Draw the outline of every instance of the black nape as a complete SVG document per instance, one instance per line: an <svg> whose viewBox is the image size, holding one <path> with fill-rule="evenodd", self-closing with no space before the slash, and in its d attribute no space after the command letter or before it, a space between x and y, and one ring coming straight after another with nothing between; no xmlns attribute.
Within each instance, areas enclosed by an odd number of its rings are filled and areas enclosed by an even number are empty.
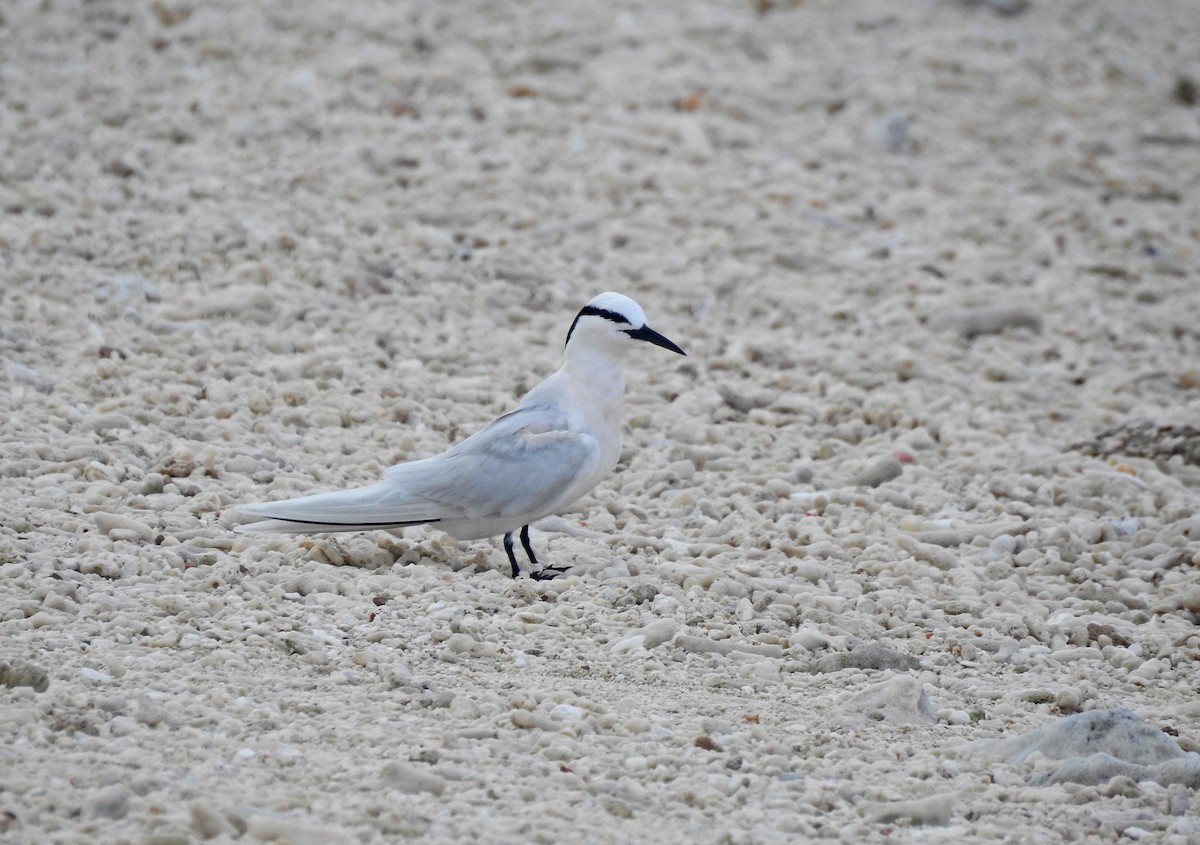
<svg viewBox="0 0 1200 845"><path fill-rule="evenodd" d="M583 317L588 316L598 316L619 324L631 325L629 319L617 312L588 305L582 308L573 321L568 331L565 343L569 343L571 337L579 320Z"/></svg>

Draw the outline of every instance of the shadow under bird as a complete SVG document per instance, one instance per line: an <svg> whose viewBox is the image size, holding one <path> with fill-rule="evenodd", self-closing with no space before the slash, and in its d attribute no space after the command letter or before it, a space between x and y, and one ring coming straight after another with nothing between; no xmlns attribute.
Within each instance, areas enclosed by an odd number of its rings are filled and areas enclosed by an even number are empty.
<svg viewBox="0 0 1200 845"><path fill-rule="evenodd" d="M390 466L380 482L363 487L280 501L239 506L236 512L262 520L237 526L239 532L317 533L399 528L428 523L462 541L502 535L514 579L520 574L513 539L517 534L532 566L539 566L529 539L529 523L565 510L590 491L613 469L621 453L621 424L625 383L624 356L637 342L647 342L684 356L683 349L648 326L641 306L624 295L607 291L593 298L576 316L567 334L562 367L524 395L518 406L438 456ZM565 567L548 566L530 572L531 577L542 581L565 571Z"/></svg>

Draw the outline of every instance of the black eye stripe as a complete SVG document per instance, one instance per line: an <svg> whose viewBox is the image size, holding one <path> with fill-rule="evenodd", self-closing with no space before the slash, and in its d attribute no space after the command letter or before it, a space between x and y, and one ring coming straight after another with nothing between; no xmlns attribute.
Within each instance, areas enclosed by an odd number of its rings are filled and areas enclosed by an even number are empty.
<svg viewBox="0 0 1200 845"><path fill-rule="evenodd" d="M581 317L588 316L598 316L613 322L620 324L631 325L630 321L623 315L617 312L588 305L582 308L575 318L570 327L567 335L566 342L568 343Z"/></svg>

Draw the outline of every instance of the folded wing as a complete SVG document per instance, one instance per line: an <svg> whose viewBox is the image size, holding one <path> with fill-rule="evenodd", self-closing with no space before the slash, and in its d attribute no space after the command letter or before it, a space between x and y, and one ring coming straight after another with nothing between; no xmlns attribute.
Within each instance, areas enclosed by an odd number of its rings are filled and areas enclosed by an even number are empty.
<svg viewBox="0 0 1200 845"><path fill-rule="evenodd" d="M512 519L514 528L554 511L577 479L591 475L599 459L599 447L593 436L569 430L566 415L552 405L538 405L516 409L437 457L390 466L381 482L369 486L277 502L240 506L239 512L268 519L242 526L238 530L307 532L359 530L429 523Z"/></svg>

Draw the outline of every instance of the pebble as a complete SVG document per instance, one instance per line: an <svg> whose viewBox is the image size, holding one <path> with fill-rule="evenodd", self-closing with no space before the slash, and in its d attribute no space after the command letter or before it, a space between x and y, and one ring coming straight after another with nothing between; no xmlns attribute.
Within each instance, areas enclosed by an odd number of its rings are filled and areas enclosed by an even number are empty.
<svg viewBox="0 0 1200 845"><path fill-rule="evenodd" d="M916 799L887 802L864 802L859 805L859 810L868 821L874 824L887 824L902 820L906 820L913 825L943 825L948 823L953 813L956 800L954 794L944 793Z"/></svg>
<svg viewBox="0 0 1200 845"><path fill-rule="evenodd" d="M45 670L35 664L27 663L21 663L11 664L0 660L0 685L7 687L28 687L39 693L45 692L49 688L50 680Z"/></svg>
<svg viewBox="0 0 1200 845"><path fill-rule="evenodd" d="M953 309L941 313L930 319L930 324L933 328L956 332L968 340L982 335L993 334L1001 332L1008 328L1026 328L1038 332L1042 330L1042 314L1032 306L1022 303L994 304Z"/></svg>
<svg viewBox="0 0 1200 845"><path fill-rule="evenodd" d="M999 757L1009 763L1019 763L1038 753L1050 761L1101 754L1130 763L1151 765L1182 757L1184 753L1174 741L1160 730L1144 722L1128 709L1116 708L1108 710L1094 710L1061 718L1043 727L1018 737L981 744L979 748L982 753Z"/></svg>
<svg viewBox="0 0 1200 845"><path fill-rule="evenodd" d="M179 638L178 643L179 648L184 649L193 649L205 645L205 638L196 633L185 633Z"/></svg>
<svg viewBox="0 0 1200 845"><path fill-rule="evenodd" d="M100 512L96 512L93 517L99 530L102 534L111 536L116 532L125 532L125 539L137 538L144 542L151 542L154 537L154 532L149 525L142 522L120 514Z"/></svg>
<svg viewBox="0 0 1200 845"><path fill-rule="evenodd" d="M969 529L955 529L953 530L924 531L914 535L917 541L924 544L945 547L952 547L970 544L978 536L975 530Z"/></svg>
<svg viewBox="0 0 1200 845"><path fill-rule="evenodd" d="M960 709L939 709L935 715L937 723L961 726L972 724L972 719L970 715L967 711Z"/></svg>
<svg viewBox="0 0 1200 845"><path fill-rule="evenodd" d="M852 483L859 486L877 487L900 476L903 471L903 465L895 456L887 456L872 463L858 475L854 479Z"/></svg>
<svg viewBox="0 0 1200 845"><path fill-rule="evenodd" d="M643 647L649 651L671 640L676 635L679 625L672 619L662 619L657 621L649 623L641 629L640 634L643 638Z"/></svg>
<svg viewBox="0 0 1200 845"><path fill-rule="evenodd" d="M573 724L578 722L585 717L587 711L580 707L563 702L556 705L550 712L550 718L554 720L568 724Z"/></svg>
<svg viewBox="0 0 1200 845"><path fill-rule="evenodd" d="M802 647L809 651L816 651L828 648L830 644L829 638L818 630L810 627L802 627L790 635L789 642Z"/></svg>
<svg viewBox="0 0 1200 845"><path fill-rule="evenodd" d="M1110 784L1115 780L1125 778L1131 784L1147 781L1152 781L1164 786L1179 784L1189 789L1200 789L1200 754L1193 753L1185 759L1169 761L1155 765L1146 765L1128 762L1102 752L1069 758L1049 770L1037 772L1030 776L1030 785L1043 786L1048 784L1073 783L1088 785Z"/></svg>
<svg viewBox="0 0 1200 845"><path fill-rule="evenodd" d="M1179 781L1168 785L1167 796L1167 814L1175 816L1184 816L1189 813L1191 804L1191 797L1188 786Z"/></svg>
<svg viewBox="0 0 1200 845"><path fill-rule="evenodd" d="M115 737L123 737L135 734L141 730L138 722L133 718L126 716L115 716L109 723L109 730L111 735Z"/></svg>
<svg viewBox="0 0 1200 845"><path fill-rule="evenodd" d="M902 112L891 112L868 126L864 134L870 140L882 146L891 152L896 153L910 152L913 147L908 116Z"/></svg>
<svg viewBox="0 0 1200 845"><path fill-rule="evenodd" d="M1056 692L1054 697L1055 705L1060 713L1069 714L1075 713L1080 711L1083 701L1083 697L1080 691L1074 688L1067 687Z"/></svg>
<svg viewBox="0 0 1200 845"><path fill-rule="evenodd" d="M695 653L711 653L727 655L737 652L771 658L781 658L784 653L782 647L774 644L765 644L736 641L712 640L691 635L679 634L672 641L683 650Z"/></svg>
<svg viewBox="0 0 1200 845"><path fill-rule="evenodd" d="M113 784L93 790L83 802L79 813L85 818L118 820L124 818L128 814L130 807L130 795L125 786L120 784Z"/></svg>
<svg viewBox="0 0 1200 845"><path fill-rule="evenodd" d="M947 571L953 569L959 565L958 559L955 554L948 549L943 547L945 543L932 543L904 535L896 537L896 545L911 555L914 559L928 563L943 571Z"/></svg>
<svg viewBox="0 0 1200 845"><path fill-rule="evenodd" d="M872 722L884 722L897 725L912 724L933 724L937 722L937 708L927 695L921 682L914 678L906 676L897 676L871 686L856 694L840 705L841 712L859 721Z"/></svg>
<svg viewBox="0 0 1200 845"><path fill-rule="evenodd" d="M163 493L167 480L166 476L158 472L149 472L143 478L141 488L142 493L148 495L154 495Z"/></svg>
<svg viewBox="0 0 1200 845"><path fill-rule="evenodd" d="M434 795L441 795L446 787L446 781L440 776L427 768L419 767L399 761L390 761L382 766L382 778L386 784L403 793L410 794L428 793Z"/></svg>
<svg viewBox="0 0 1200 845"><path fill-rule="evenodd" d="M234 829L226 819L217 809L207 802L198 800L190 803L188 807L191 829L203 839L214 839L218 837L233 837Z"/></svg>
<svg viewBox="0 0 1200 845"><path fill-rule="evenodd" d="M564 728L562 723L528 710L520 709L514 709L510 715L511 721L515 727L523 729L538 729L551 732L558 732Z"/></svg>
<svg viewBox="0 0 1200 845"><path fill-rule="evenodd" d="M733 649L732 642L714 640L690 635L678 635L675 640L675 644L683 650L695 653L729 654Z"/></svg>
<svg viewBox="0 0 1200 845"><path fill-rule="evenodd" d="M1029 777L1029 784L1036 786L1058 783L1073 783L1089 785L1107 784L1115 778L1127 778L1130 782L1153 781L1165 786L1182 783L1192 789L1200 785L1200 753L1186 753L1164 732L1145 723L1127 709L1117 708L1110 710L1095 710L1068 716L1026 734L1009 739L980 741L969 745L967 753L1002 759L1009 764L1019 764L1029 759L1059 761L1057 766L1036 769Z"/></svg>
<svg viewBox="0 0 1200 845"><path fill-rule="evenodd" d="M696 162L705 162L712 158L714 150L701 124L691 116L680 115L673 126L681 149L688 158Z"/></svg>
<svg viewBox="0 0 1200 845"><path fill-rule="evenodd" d="M133 429L135 425L131 418L123 414L112 413L91 416L83 420L80 424L85 428L99 434L106 434L113 431L127 431Z"/></svg>
<svg viewBox="0 0 1200 845"><path fill-rule="evenodd" d="M326 845L330 843L344 841L345 831L322 825L309 818L254 812L234 817L233 822L235 829L244 831L250 837L250 841L268 843L286 843L286 845Z"/></svg>
<svg viewBox="0 0 1200 845"><path fill-rule="evenodd" d="M448 651L458 654L469 654L475 652L480 644L474 638L467 634L463 633L457 633L452 635L446 640L445 644Z"/></svg>
<svg viewBox="0 0 1200 845"><path fill-rule="evenodd" d="M626 654L643 649L646 640L646 636L639 634L618 640L609 648L613 654Z"/></svg>
<svg viewBox="0 0 1200 845"><path fill-rule="evenodd" d="M626 721L624 725L625 730L631 734L641 734L650 731L653 727L653 723L644 717L639 716L635 716Z"/></svg>

